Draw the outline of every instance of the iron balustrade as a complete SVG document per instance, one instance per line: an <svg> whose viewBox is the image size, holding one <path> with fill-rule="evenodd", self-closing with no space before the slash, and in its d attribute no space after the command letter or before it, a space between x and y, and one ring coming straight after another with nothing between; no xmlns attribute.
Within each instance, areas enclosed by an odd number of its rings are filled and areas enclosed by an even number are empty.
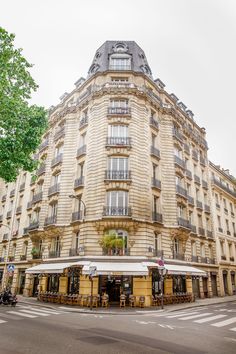
<svg viewBox="0 0 236 354"><path fill-rule="evenodd" d="M32 255L32 259L42 259L42 252L38 252L40 253L34 254Z"/></svg>
<svg viewBox="0 0 236 354"><path fill-rule="evenodd" d="M45 220L44 225L46 226L56 224L56 222L57 216L55 215L51 215L53 216L46 217Z"/></svg>
<svg viewBox="0 0 236 354"><path fill-rule="evenodd" d="M7 218L11 218L12 214L12 211L11 210L7 212Z"/></svg>
<svg viewBox="0 0 236 354"><path fill-rule="evenodd" d="M0 263L6 262L5 261L5 257L0 257Z"/></svg>
<svg viewBox="0 0 236 354"><path fill-rule="evenodd" d="M206 162L205 158L203 158L200 154L200 164L203 164L201 165L206 166Z"/></svg>
<svg viewBox="0 0 236 354"><path fill-rule="evenodd" d="M186 172L186 177L190 179L192 179L192 172L190 170L186 169L185 174Z"/></svg>
<svg viewBox="0 0 236 354"><path fill-rule="evenodd" d="M79 123L79 128L81 128L87 125L88 123L88 117L86 116L82 118Z"/></svg>
<svg viewBox="0 0 236 354"><path fill-rule="evenodd" d="M230 258L231 263L232 262L234 262L234 257L232 255Z"/></svg>
<svg viewBox="0 0 236 354"><path fill-rule="evenodd" d="M211 264L215 264L215 259L213 258L208 258L208 263Z"/></svg>
<svg viewBox="0 0 236 354"><path fill-rule="evenodd" d="M208 189L208 183L204 180L202 180L202 186L204 189Z"/></svg>
<svg viewBox="0 0 236 354"><path fill-rule="evenodd" d="M24 227L26 228L23 228L23 235L27 235L28 233L28 227Z"/></svg>
<svg viewBox="0 0 236 354"><path fill-rule="evenodd" d="M80 157L86 154L86 145L85 145L81 146L81 147L77 149L77 157Z"/></svg>
<svg viewBox="0 0 236 354"><path fill-rule="evenodd" d="M197 200L196 203L197 208L203 210L203 206L202 202L201 202Z"/></svg>
<svg viewBox="0 0 236 354"><path fill-rule="evenodd" d="M228 213L228 209L226 208L224 208L224 211L227 215Z"/></svg>
<svg viewBox="0 0 236 354"><path fill-rule="evenodd" d="M163 218L162 214L154 211L152 214L152 220L156 222L163 223Z"/></svg>
<svg viewBox="0 0 236 354"><path fill-rule="evenodd" d="M226 256L225 255L221 255L221 260L226 260Z"/></svg>
<svg viewBox="0 0 236 354"><path fill-rule="evenodd" d="M151 146L151 152L150 150L151 154L152 155L158 158L159 160L160 158L160 150L153 146Z"/></svg>
<svg viewBox="0 0 236 354"><path fill-rule="evenodd" d="M56 131L54 137L54 141L58 140L60 138L65 135L65 127L64 126L62 127Z"/></svg>
<svg viewBox="0 0 236 354"><path fill-rule="evenodd" d="M175 164L176 164L182 168L185 169L186 165L184 160L183 160L179 157L175 155L174 154L174 158Z"/></svg>
<svg viewBox="0 0 236 354"><path fill-rule="evenodd" d="M6 200L6 195L2 196L2 202L5 202Z"/></svg>
<svg viewBox="0 0 236 354"><path fill-rule="evenodd" d="M159 129L159 124L157 120L156 120L152 117L150 117L149 124L156 129L160 130Z"/></svg>
<svg viewBox="0 0 236 354"><path fill-rule="evenodd" d="M9 235L10 234L6 233L4 234L3 235L3 241L7 241L9 237Z"/></svg>
<svg viewBox="0 0 236 354"><path fill-rule="evenodd" d="M205 204L204 207L204 211L208 213L210 213L210 206Z"/></svg>
<svg viewBox="0 0 236 354"><path fill-rule="evenodd" d="M218 231L222 233L223 233L223 229L220 227L218 227Z"/></svg>
<svg viewBox="0 0 236 354"><path fill-rule="evenodd" d="M69 251L69 255L70 257L75 256L79 256L80 252L79 248L77 249L72 249L72 247Z"/></svg>
<svg viewBox="0 0 236 354"><path fill-rule="evenodd" d="M27 204L27 209L31 209L32 207L32 201L29 201Z"/></svg>
<svg viewBox="0 0 236 354"><path fill-rule="evenodd" d="M181 186L177 184L176 187L176 192L177 194L186 198L187 198L187 190L185 189Z"/></svg>
<svg viewBox="0 0 236 354"><path fill-rule="evenodd" d="M105 206L103 210L103 215L106 216L131 216L131 208L129 207L119 207Z"/></svg>
<svg viewBox="0 0 236 354"><path fill-rule="evenodd" d="M127 170L106 170L105 173L105 179L110 180L130 180L131 178L131 172Z"/></svg>
<svg viewBox="0 0 236 354"><path fill-rule="evenodd" d="M55 251L50 251L49 254L49 258L59 258L60 256L60 250L55 250L57 251L53 250Z"/></svg>
<svg viewBox="0 0 236 354"><path fill-rule="evenodd" d="M31 230L38 229L39 227L39 221L34 221L30 223L28 227L28 231Z"/></svg>
<svg viewBox="0 0 236 354"><path fill-rule="evenodd" d="M229 235L230 237L231 233L228 229L227 231L227 235Z"/></svg>
<svg viewBox="0 0 236 354"><path fill-rule="evenodd" d="M231 216L234 217L235 216L234 212L231 211Z"/></svg>
<svg viewBox="0 0 236 354"><path fill-rule="evenodd" d="M84 176L81 176L81 177L75 180L74 183L74 188L81 187L79 186L84 186Z"/></svg>
<svg viewBox="0 0 236 354"><path fill-rule="evenodd" d="M183 140L183 136L181 132L174 128L173 127L172 134L174 138L176 138L182 142Z"/></svg>
<svg viewBox="0 0 236 354"><path fill-rule="evenodd" d="M200 256L200 262L203 263L208 263L208 261L207 257L203 256Z"/></svg>
<svg viewBox="0 0 236 354"><path fill-rule="evenodd" d="M51 162L51 167L53 167L62 162L63 154L61 153L57 155Z"/></svg>
<svg viewBox="0 0 236 354"><path fill-rule="evenodd" d="M232 196L236 197L236 192L234 189L234 191L229 188L229 187L225 185L220 181L218 180L214 177L212 177L212 182L221 188L225 191L232 195Z"/></svg>
<svg viewBox="0 0 236 354"><path fill-rule="evenodd" d="M116 256L129 256L130 254L130 249L128 248L123 248L119 249L117 248L113 248L109 249L105 248L103 250L103 255Z"/></svg>
<svg viewBox="0 0 236 354"><path fill-rule="evenodd" d="M152 180L152 187L154 187L160 189L161 189L161 181L153 177Z"/></svg>
<svg viewBox="0 0 236 354"><path fill-rule="evenodd" d="M196 226L191 224L190 223L190 228L192 233L196 234L197 233L196 230Z"/></svg>
<svg viewBox="0 0 236 354"><path fill-rule="evenodd" d="M20 260L22 261L26 261L26 257L27 259L26 255L20 255Z"/></svg>
<svg viewBox="0 0 236 354"><path fill-rule="evenodd" d="M184 146L184 151L189 154L190 154L190 149L189 145L185 143Z"/></svg>
<svg viewBox="0 0 236 354"><path fill-rule="evenodd" d="M127 71L131 70L131 65L109 65L109 70L120 71Z"/></svg>
<svg viewBox="0 0 236 354"><path fill-rule="evenodd" d="M107 137L106 145L111 146L131 146L131 138L129 137Z"/></svg>
<svg viewBox="0 0 236 354"><path fill-rule="evenodd" d="M20 214L22 211L22 206L18 206L16 209L16 214Z"/></svg>
<svg viewBox="0 0 236 354"><path fill-rule="evenodd" d="M60 184L58 183L56 184L55 184L48 189L48 196L50 196L54 194L59 193L60 189Z"/></svg>
<svg viewBox="0 0 236 354"><path fill-rule="evenodd" d="M178 225L183 227L186 228L190 229L191 228L190 225L189 220L179 217L178 220Z"/></svg>
<svg viewBox="0 0 236 354"><path fill-rule="evenodd" d="M131 109L128 107L108 107L108 115L130 115L131 113Z"/></svg>
<svg viewBox="0 0 236 354"><path fill-rule="evenodd" d="M45 173L46 169L46 164L44 163L42 163L36 172L36 175L39 176L44 173ZM33 183L36 181L32 181Z"/></svg>
<svg viewBox="0 0 236 354"><path fill-rule="evenodd" d="M198 256L192 255L191 258L192 262L198 262Z"/></svg>
<svg viewBox="0 0 236 354"><path fill-rule="evenodd" d="M193 150L192 151L192 158L197 161L198 161L198 155L197 151Z"/></svg>
<svg viewBox="0 0 236 354"><path fill-rule="evenodd" d="M173 255L173 259L184 260L185 260L185 257L183 253L173 252L172 257Z"/></svg>
<svg viewBox="0 0 236 354"><path fill-rule="evenodd" d="M162 250L160 250L153 248L152 251L154 257L158 257L163 258L164 256L164 251Z"/></svg>
<svg viewBox="0 0 236 354"><path fill-rule="evenodd" d="M19 191L23 191L25 188L25 182L21 184L19 190Z"/></svg>
<svg viewBox="0 0 236 354"><path fill-rule="evenodd" d="M190 205L194 205L194 198L193 197L188 195L187 198L188 198L188 202Z"/></svg>
<svg viewBox="0 0 236 354"><path fill-rule="evenodd" d="M38 202L42 200L43 193L42 192L38 192L40 193L35 194L32 199L32 203L34 203Z"/></svg>
<svg viewBox="0 0 236 354"><path fill-rule="evenodd" d="M72 215L72 222L80 220L82 220L82 212L80 211L75 211L77 212L73 212Z"/></svg>
<svg viewBox="0 0 236 354"><path fill-rule="evenodd" d="M220 204L218 203L216 203L216 206L219 210L220 208Z"/></svg>
<svg viewBox="0 0 236 354"><path fill-rule="evenodd" d="M43 151L45 148L49 146L49 140L47 139L42 143L41 144L39 147L39 152Z"/></svg>
<svg viewBox="0 0 236 354"><path fill-rule="evenodd" d="M10 197L13 197L15 194L15 189L10 192Z"/></svg>
<svg viewBox="0 0 236 354"><path fill-rule="evenodd" d="M198 231L199 235L204 236L205 236L205 229L201 227L198 227Z"/></svg>
<svg viewBox="0 0 236 354"><path fill-rule="evenodd" d="M195 182L200 185L201 183L200 177L196 175L194 175L194 182Z"/></svg>
<svg viewBox="0 0 236 354"><path fill-rule="evenodd" d="M213 238L213 234L211 230L207 230L207 237L209 238Z"/></svg>

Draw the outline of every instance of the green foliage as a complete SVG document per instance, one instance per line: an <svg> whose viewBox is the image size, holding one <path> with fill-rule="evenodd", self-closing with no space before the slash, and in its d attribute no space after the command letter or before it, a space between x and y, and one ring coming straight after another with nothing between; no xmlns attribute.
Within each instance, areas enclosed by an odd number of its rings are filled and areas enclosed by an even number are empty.
<svg viewBox="0 0 236 354"><path fill-rule="evenodd" d="M22 49L14 49L14 35L9 33L0 26L0 178L2 178L7 182L14 181L21 169L32 172L36 167L36 162L32 159L32 155L35 151L40 143L41 137L47 126L47 114L45 108L34 105L30 106L27 101L31 96L32 91L36 91L37 86L30 74L28 70L32 67L22 55Z"/></svg>
<svg viewBox="0 0 236 354"><path fill-rule="evenodd" d="M34 256L40 255L39 254L40 252L38 248L34 247L33 247L31 251L31 255Z"/></svg>
<svg viewBox="0 0 236 354"><path fill-rule="evenodd" d="M100 246L104 249L123 249L124 243L124 242L123 238L117 238L115 233L113 234L106 234L98 241Z"/></svg>

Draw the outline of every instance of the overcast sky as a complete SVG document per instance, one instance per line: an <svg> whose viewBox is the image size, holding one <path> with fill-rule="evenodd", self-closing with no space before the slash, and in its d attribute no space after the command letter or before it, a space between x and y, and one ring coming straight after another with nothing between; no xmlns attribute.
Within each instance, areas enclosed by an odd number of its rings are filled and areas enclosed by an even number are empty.
<svg viewBox="0 0 236 354"><path fill-rule="evenodd" d="M33 97L33 102L47 107L57 104L61 95L72 90L77 79L82 76L86 77L90 65L97 48L106 40L135 40L145 52L154 77L159 78L164 82L169 93L173 92L194 112L196 123L206 128L210 159L215 163L227 168L236 176L236 115L235 111L236 97L236 0L121 0L117 1L103 0L44 0L39 1L25 0L2 0L0 10L0 25L8 31L16 34L16 46L23 48L24 55L34 66L31 73L40 87Z"/></svg>

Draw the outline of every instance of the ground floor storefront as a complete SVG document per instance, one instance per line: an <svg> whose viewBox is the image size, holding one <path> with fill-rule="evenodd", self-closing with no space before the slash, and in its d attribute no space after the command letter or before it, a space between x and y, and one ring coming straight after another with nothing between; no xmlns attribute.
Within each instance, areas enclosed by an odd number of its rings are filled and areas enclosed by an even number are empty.
<svg viewBox="0 0 236 354"><path fill-rule="evenodd" d="M224 265L220 265L219 269L220 287L221 291L220 295L222 296L231 295L235 295L236 293L236 267L231 267Z"/></svg>

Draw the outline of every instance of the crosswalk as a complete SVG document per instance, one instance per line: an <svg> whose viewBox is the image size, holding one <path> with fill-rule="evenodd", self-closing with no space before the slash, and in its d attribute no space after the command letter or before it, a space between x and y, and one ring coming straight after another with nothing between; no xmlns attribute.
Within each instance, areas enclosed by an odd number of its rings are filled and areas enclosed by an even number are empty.
<svg viewBox="0 0 236 354"><path fill-rule="evenodd" d="M59 315L67 313L63 310L59 310L55 309L37 307L33 306L28 306L18 305L17 307L4 309L4 313L0 311L0 325L5 324L10 321L28 319L43 318L51 316Z"/></svg>
<svg viewBox="0 0 236 354"><path fill-rule="evenodd" d="M234 311L229 311L226 309L222 309L219 313L219 310L212 308L208 308L205 313L205 309L199 308L198 309L184 310L166 313L150 314L145 316L158 318L163 319L171 319L176 320L184 323L184 321L191 321L197 324L205 324L213 327L218 328L226 329L231 331L236 332L236 319Z"/></svg>

